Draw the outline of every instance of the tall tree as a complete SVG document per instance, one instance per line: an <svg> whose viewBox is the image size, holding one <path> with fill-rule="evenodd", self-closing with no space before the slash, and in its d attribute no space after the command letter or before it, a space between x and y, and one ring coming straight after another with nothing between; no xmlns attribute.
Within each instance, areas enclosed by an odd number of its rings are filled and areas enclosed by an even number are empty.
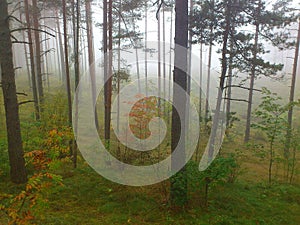
<svg viewBox="0 0 300 225"><path fill-rule="evenodd" d="M183 1L181 0L176 0L175 5L175 45L174 80L174 85L179 85L183 90L187 91L187 59L188 37L188 0ZM178 165L185 165L185 138L181 138L183 139L179 143L180 137L185 137L185 132L181 132L185 130L185 122L181 125L179 121L185 121L185 113L186 100L185 96L183 96L176 92L176 88L174 88L173 97L172 120L172 125L171 132L172 136L171 141L171 151L174 152L176 148L180 148L180 156L175 160L181 160L181 162L175 162L173 158L171 168L175 171ZM171 180L171 189L170 198L172 206L185 205L187 202L187 183L186 170L184 166ZM184 118L180 118L177 110L182 110L181 114ZM179 105L183 106L182 109L176 109L174 105L180 106ZM186 49L185 53L181 49ZM176 67L181 64L181 68Z"/></svg>
<svg viewBox="0 0 300 225"><path fill-rule="evenodd" d="M40 16L40 9L39 9L37 4L37 0L32 0L33 14L32 13L33 19L34 34L35 48L35 57L36 67L37 77L36 75L37 83L37 88L39 96L39 101L40 105L42 105L44 97L43 84L42 63L41 58L41 41L40 34L39 30L40 26L39 20Z"/></svg>
<svg viewBox="0 0 300 225"><path fill-rule="evenodd" d="M294 58L292 76L290 92L289 101L291 103L295 102L294 101L295 95L296 79L299 56L300 35L300 20L299 18L298 25L298 33L296 43L295 53ZM292 131L293 119L293 107L291 106L288 112L288 126L286 138L285 149L285 158L288 158L289 156L289 152L291 140Z"/></svg>
<svg viewBox="0 0 300 225"><path fill-rule="evenodd" d="M248 107L247 112L246 127L244 141L244 142L248 142L250 137L251 116L252 110L252 103L254 88L254 84L256 73L256 63L258 51L258 41L260 29L260 24L258 19L261 13L261 7L262 9L261 0L259 0L257 10L256 8L255 17L256 19L254 23L255 25L255 34L253 50L253 59L250 78L250 83L248 99Z"/></svg>
<svg viewBox="0 0 300 225"><path fill-rule="evenodd" d="M250 73L250 82L248 100L248 106L244 142L248 142L250 138L251 123L252 103L255 83L255 79L260 75L268 76L272 76L276 75L278 71L282 70L284 64L272 64L261 57L267 52L264 47L260 42L260 38L271 44L278 49L282 49L289 45L287 41L290 33L285 31L285 27L291 23L294 19L294 16L289 14L289 1L281 1L275 2L271 10L266 7L267 3L262 0L254 0L248 2L249 18L248 22L253 23L255 28L254 43L249 45L244 45L246 50L248 47L248 52L243 55L249 58L246 68ZM246 39L252 39L252 35L248 34ZM247 55L250 51L251 55Z"/></svg>
<svg viewBox="0 0 300 225"><path fill-rule="evenodd" d="M64 0L62 0L63 21L64 39L64 47L65 65L66 77L66 87L68 103L68 118L69 126L72 126L72 109L71 90L70 78L69 61L69 57L68 42L68 38L67 33L68 35L67 18L67 12L66 1Z"/></svg>
<svg viewBox="0 0 300 225"><path fill-rule="evenodd" d="M94 52L93 33L93 29L92 16L91 5L90 0L86 0L85 2L86 16L86 25L87 33L88 53L88 61L90 70L91 82L92 96L95 102L96 102L96 79L95 64L94 66L95 60ZM99 125L97 112L95 110L95 122L97 129L99 129Z"/></svg>
<svg viewBox="0 0 300 225"><path fill-rule="evenodd" d="M40 118L40 111L38 97L37 89L36 78L35 64L34 55L33 42L32 33L30 29L29 28L27 32L28 36L29 46L30 62L31 76L32 89L34 101L35 111L35 116L38 121ZM26 23L27 27L30 28L31 28L31 23L30 16L29 5L28 0L24 0L25 9Z"/></svg>
<svg viewBox="0 0 300 225"><path fill-rule="evenodd" d="M10 37L10 30L9 23L10 19L8 13L8 4L6 0L0 0L0 48L1 78L1 83L3 94L5 111L7 132L8 147L10 168L10 174L12 182L17 183L25 183L27 180L27 176L24 159L19 116L19 104L17 98L17 94L15 80L15 73L13 61L12 44Z"/></svg>

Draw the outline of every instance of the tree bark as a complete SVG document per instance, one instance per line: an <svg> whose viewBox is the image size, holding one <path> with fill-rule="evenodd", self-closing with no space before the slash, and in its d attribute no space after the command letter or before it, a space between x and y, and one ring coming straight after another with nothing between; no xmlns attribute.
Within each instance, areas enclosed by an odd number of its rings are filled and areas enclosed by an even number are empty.
<svg viewBox="0 0 300 225"><path fill-rule="evenodd" d="M31 30L28 30L28 40L30 44L29 46L30 62L31 75L32 91L34 100L35 114L36 120L40 120L40 111L38 95L37 88L36 79L35 62L34 57L33 40ZM25 7L25 11L26 21L28 27L31 27L31 23L29 9L29 5L28 0L24 0Z"/></svg>
<svg viewBox="0 0 300 225"><path fill-rule="evenodd" d="M255 23L255 38L253 50L253 56L251 72L250 83L248 101L248 107L247 112L246 125L244 141L246 144L250 139L251 122L252 104L254 90L254 86L256 71L256 64L258 48L259 28L259 23L258 18ZM258 17L260 13L261 1L259 1L259 6L257 14Z"/></svg>
<svg viewBox="0 0 300 225"><path fill-rule="evenodd" d="M92 97L95 104L97 100L96 92L96 88L95 65L94 66L95 60L94 52L93 35L93 29L92 20L91 13L92 15L91 9L91 5L89 0L88 0L85 2L86 14L86 21L87 33L88 53L88 60L90 72L91 81ZM97 112L96 109L94 113L95 117L95 122L97 130L99 129L99 125Z"/></svg>
<svg viewBox="0 0 300 225"><path fill-rule="evenodd" d="M27 175L25 165L22 142L19 115L19 108L16 91L15 76L14 66L13 62L12 43L10 37L10 33L8 11L8 5L6 0L0 0L0 51L1 73L2 73L1 80L3 93L6 121L7 133L8 147L10 170L11 181L15 183L23 183L27 182Z"/></svg>
<svg viewBox="0 0 300 225"><path fill-rule="evenodd" d="M213 25L211 25L210 30L210 41L209 46L208 63L207 80L206 98L205 111L205 127L206 127L208 120L209 107L210 89L211 71L212 54L213 38L213 32L214 30ZM214 8L214 0L212 0L212 8ZM214 19L213 17L212 15L212 19ZM211 12L212 14L214 13L212 12Z"/></svg>
<svg viewBox="0 0 300 225"><path fill-rule="evenodd" d="M188 37L188 0L184 1L180 0L176 0L175 7L176 16L175 17L175 45L174 80L174 85L179 85L183 90L187 91L187 59ZM180 132L185 130L185 126L183 129L180 128L185 125L185 112L186 100L185 96L179 95L174 87L173 96L173 104L179 106L177 105L182 105L181 109L177 109L173 106L172 110L171 147L171 151L174 152L176 148L180 148L180 159L176 159L182 161L178 162L173 157L172 160L171 167L173 171L178 170L177 165L185 165L185 132ZM170 198L172 206L184 206L187 202L187 181L186 170L184 166L178 174L177 174L171 179L171 183ZM180 118L177 110L182 110L181 114L184 118ZM180 137L183 137L181 142L179 147ZM178 64L182 66L182 68L177 68ZM186 51L182 52L182 48L186 49ZM184 121L183 125L178 121Z"/></svg>
<svg viewBox="0 0 300 225"><path fill-rule="evenodd" d="M221 57L222 68L219 85L217 98L217 102L215 112L213 118L213 122L209 141L208 162L209 164L213 160L216 142L216 137L219 124L219 122L221 115L221 111L222 99L225 85L227 70L227 59L226 55L228 51L228 42L230 30L231 22L231 1L226 1L225 4L225 26L223 34L222 59Z"/></svg>
<svg viewBox="0 0 300 225"><path fill-rule="evenodd" d="M68 118L69 126L72 126L72 110L71 91L70 78L69 63L68 46L67 27L67 18L66 5L66 1L64 0L62 0L63 14L63 18L64 36L64 46L65 64L66 78L66 82L67 88L66 86L67 91L68 105Z"/></svg>
<svg viewBox="0 0 300 225"><path fill-rule="evenodd" d="M39 9L37 5L37 0L32 0L32 4L34 12L33 13L33 25L35 30L34 31L35 51L35 57L36 67L37 77L36 75L37 81L37 87L39 98L40 107L43 103L44 94L43 87L43 80L41 56L41 43L39 31L38 32L39 26ZM42 111L42 107L40 110Z"/></svg>
<svg viewBox="0 0 300 225"><path fill-rule="evenodd" d="M299 21L298 33L297 37L295 53L293 67L291 84L289 100L290 103L294 102L295 93L296 79L298 63L299 52L300 38L300 19ZM292 131L293 117L293 107L291 107L288 112L288 127L287 131L285 147L284 152L285 158L288 159L289 157L289 152L291 140Z"/></svg>
<svg viewBox="0 0 300 225"><path fill-rule="evenodd" d="M66 68L65 63L66 65L64 58L64 51L62 37L61 31L60 27L59 16L58 12L56 10L57 22L56 20L57 30L58 34L57 32L59 46L59 50L60 54L58 55L60 60L61 72L61 79L63 84L67 83L66 82Z"/></svg>

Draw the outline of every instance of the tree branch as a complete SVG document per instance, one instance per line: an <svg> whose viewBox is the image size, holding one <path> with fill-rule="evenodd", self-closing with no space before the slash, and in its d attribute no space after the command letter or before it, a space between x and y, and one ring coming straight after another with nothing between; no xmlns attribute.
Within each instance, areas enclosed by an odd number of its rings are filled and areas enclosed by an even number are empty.
<svg viewBox="0 0 300 225"><path fill-rule="evenodd" d="M29 101L25 101L18 103L19 106L24 104L31 103L35 103L35 101L33 100L27 100Z"/></svg>
<svg viewBox="0 0 300 225"><path fill-rule="evenodd" d="M27 96L29 95L24 92L18 92L16 94L18 95Z"/></svg>
<svg viewBox="0 0 300 225"><path fill-rule="evenodd" d="M57 37L56 36L44 30L32 28L19 28L11 30L11 33L24 30L32 30L42 32L47 34L53 37Z"/></svg>
<svg viewBox="0 0 300 225"><path fill-rule="evenodd" d="M249 103L249 101L247 100L241 99L227 98L222 98L225 100L236 101L240 102L244 102Z"/></svg>
<svg viewBox="0 0 300 225"><path fill-rule="evenodd" d="M230 86L225 86L224 89L229 88L239 88L247 90L250 90L250 88L245 87L238 85L228 85ZM253 88L252 90L260 92L262 92L262 90Z"/></svg>

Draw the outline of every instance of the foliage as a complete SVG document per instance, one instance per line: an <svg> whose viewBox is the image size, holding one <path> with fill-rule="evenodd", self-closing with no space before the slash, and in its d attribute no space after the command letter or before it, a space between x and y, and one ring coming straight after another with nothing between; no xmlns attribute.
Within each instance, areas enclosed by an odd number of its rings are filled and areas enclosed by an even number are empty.
<svg viewBox="0 0 300 225"><path fill-rule="evenodd" d="M262 102L258 107L255 112L255 116L259 121L253 124L252 123L252 127L261 131L266 134L269 147L264 149L267 149L269 154L269 166L268 170L269 176L269 182L271 185L272 179L272 170L273 164L275 160L280 161L280 158L277 153L276 148L282 147L283 140L285 132L288 128L286 119L285 114L294 103L289 104L282 106L281 101L281 97L278 97L276 93L272 93L264 87L263 92L264 96L262 98Z"/></svg>
<svg viewBox="0 0 300 225"><path fill-rule="evenodd" d="M26 154L27 163L35 169L35 173L30 177L27 183L24 187L20 192L16 194L12 194L0 193L0 199L3 203L0 204L0 210L4 212L9 219L9 224L18 224L22 225L28 224L32 224L31 221L35 219L34 212L35 208L39 208L40 205L45 204L47 200L44 198L43 193L52 185L62 184L62 178L59 176L48 172L49 165L51 161L50 159L46 157L46 152L41 150L39 151L33 151Z"/></svg>
<svg viewBox="0 0 300 225"><path fill-rule="evenodd" d="M48 137L45 141L45 149L47 149L48 156L53 160L55 159L59 159L64 158L68 156L70 152L70 141L73 137L72 129L68 127L61 127L59 128L50 130L48 133Z"/></svg>
<svg viewBox="0 0 300 225"><path fill-rule="evenodd" d="M189 186L193 192L201 190L204 186L205 191L204 196L204 205L208 207L208 197L210 189L219 185L223 185L227 183L234 183L238 175L239 169L240 167L234 154L230 154L226 157L220 156L216 158L207 170L200 172L198 168L200 166L195 162L189 162L187 166L188 174L188 180Z"/></svg>

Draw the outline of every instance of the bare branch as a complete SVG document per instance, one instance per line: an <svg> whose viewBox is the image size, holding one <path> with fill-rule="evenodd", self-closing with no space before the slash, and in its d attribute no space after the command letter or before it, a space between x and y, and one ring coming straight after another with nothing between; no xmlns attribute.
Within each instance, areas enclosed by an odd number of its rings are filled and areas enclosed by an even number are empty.
<svg viewBox="0 0 300 225"><path fill-rule="evenodd" d="M56 36L44 30L31 28L19 28L11 30L11 33L24 30L32 30L42 32L47 34L53 37L57 37Z"/></svg>
<svg viewBox="0 0 300 225"><path fill-rule="evenodd" d="M240 99L228 98L222 98L225 100L236 101L240 102L244 102L249 103L249 101L244 99Z"/></svg>
<svg viewBox="0 0 300 225"><path fill-rule="evenodd" d="M32 43L24 41L12 41L12 44L26 44L31 45Z"/></svg>
<svg viewBox="0 0 300 225"><path fill-rule="evenodd" d="M24 92L18 92L16 94L18 95L27 96L29 95Z"/></svg>
<svg viewBox="0 0 300 225"><path fill-rule="evenodd" d="M229 88L239 88L247 90L250 90L250 88L245 87L238 85L228 85L230 86L225 86L224 89ZM252 90L260 92L262 92L262 90L253 88Z"/></svg>
<svg viewBox="0 0 300 225"><path fill-rule="evenodd" d="M27 101L19 102L18 106L19 104L19 106L22 105L29 103L35 103L35 101L33 100L29 100Z"/></svg>

